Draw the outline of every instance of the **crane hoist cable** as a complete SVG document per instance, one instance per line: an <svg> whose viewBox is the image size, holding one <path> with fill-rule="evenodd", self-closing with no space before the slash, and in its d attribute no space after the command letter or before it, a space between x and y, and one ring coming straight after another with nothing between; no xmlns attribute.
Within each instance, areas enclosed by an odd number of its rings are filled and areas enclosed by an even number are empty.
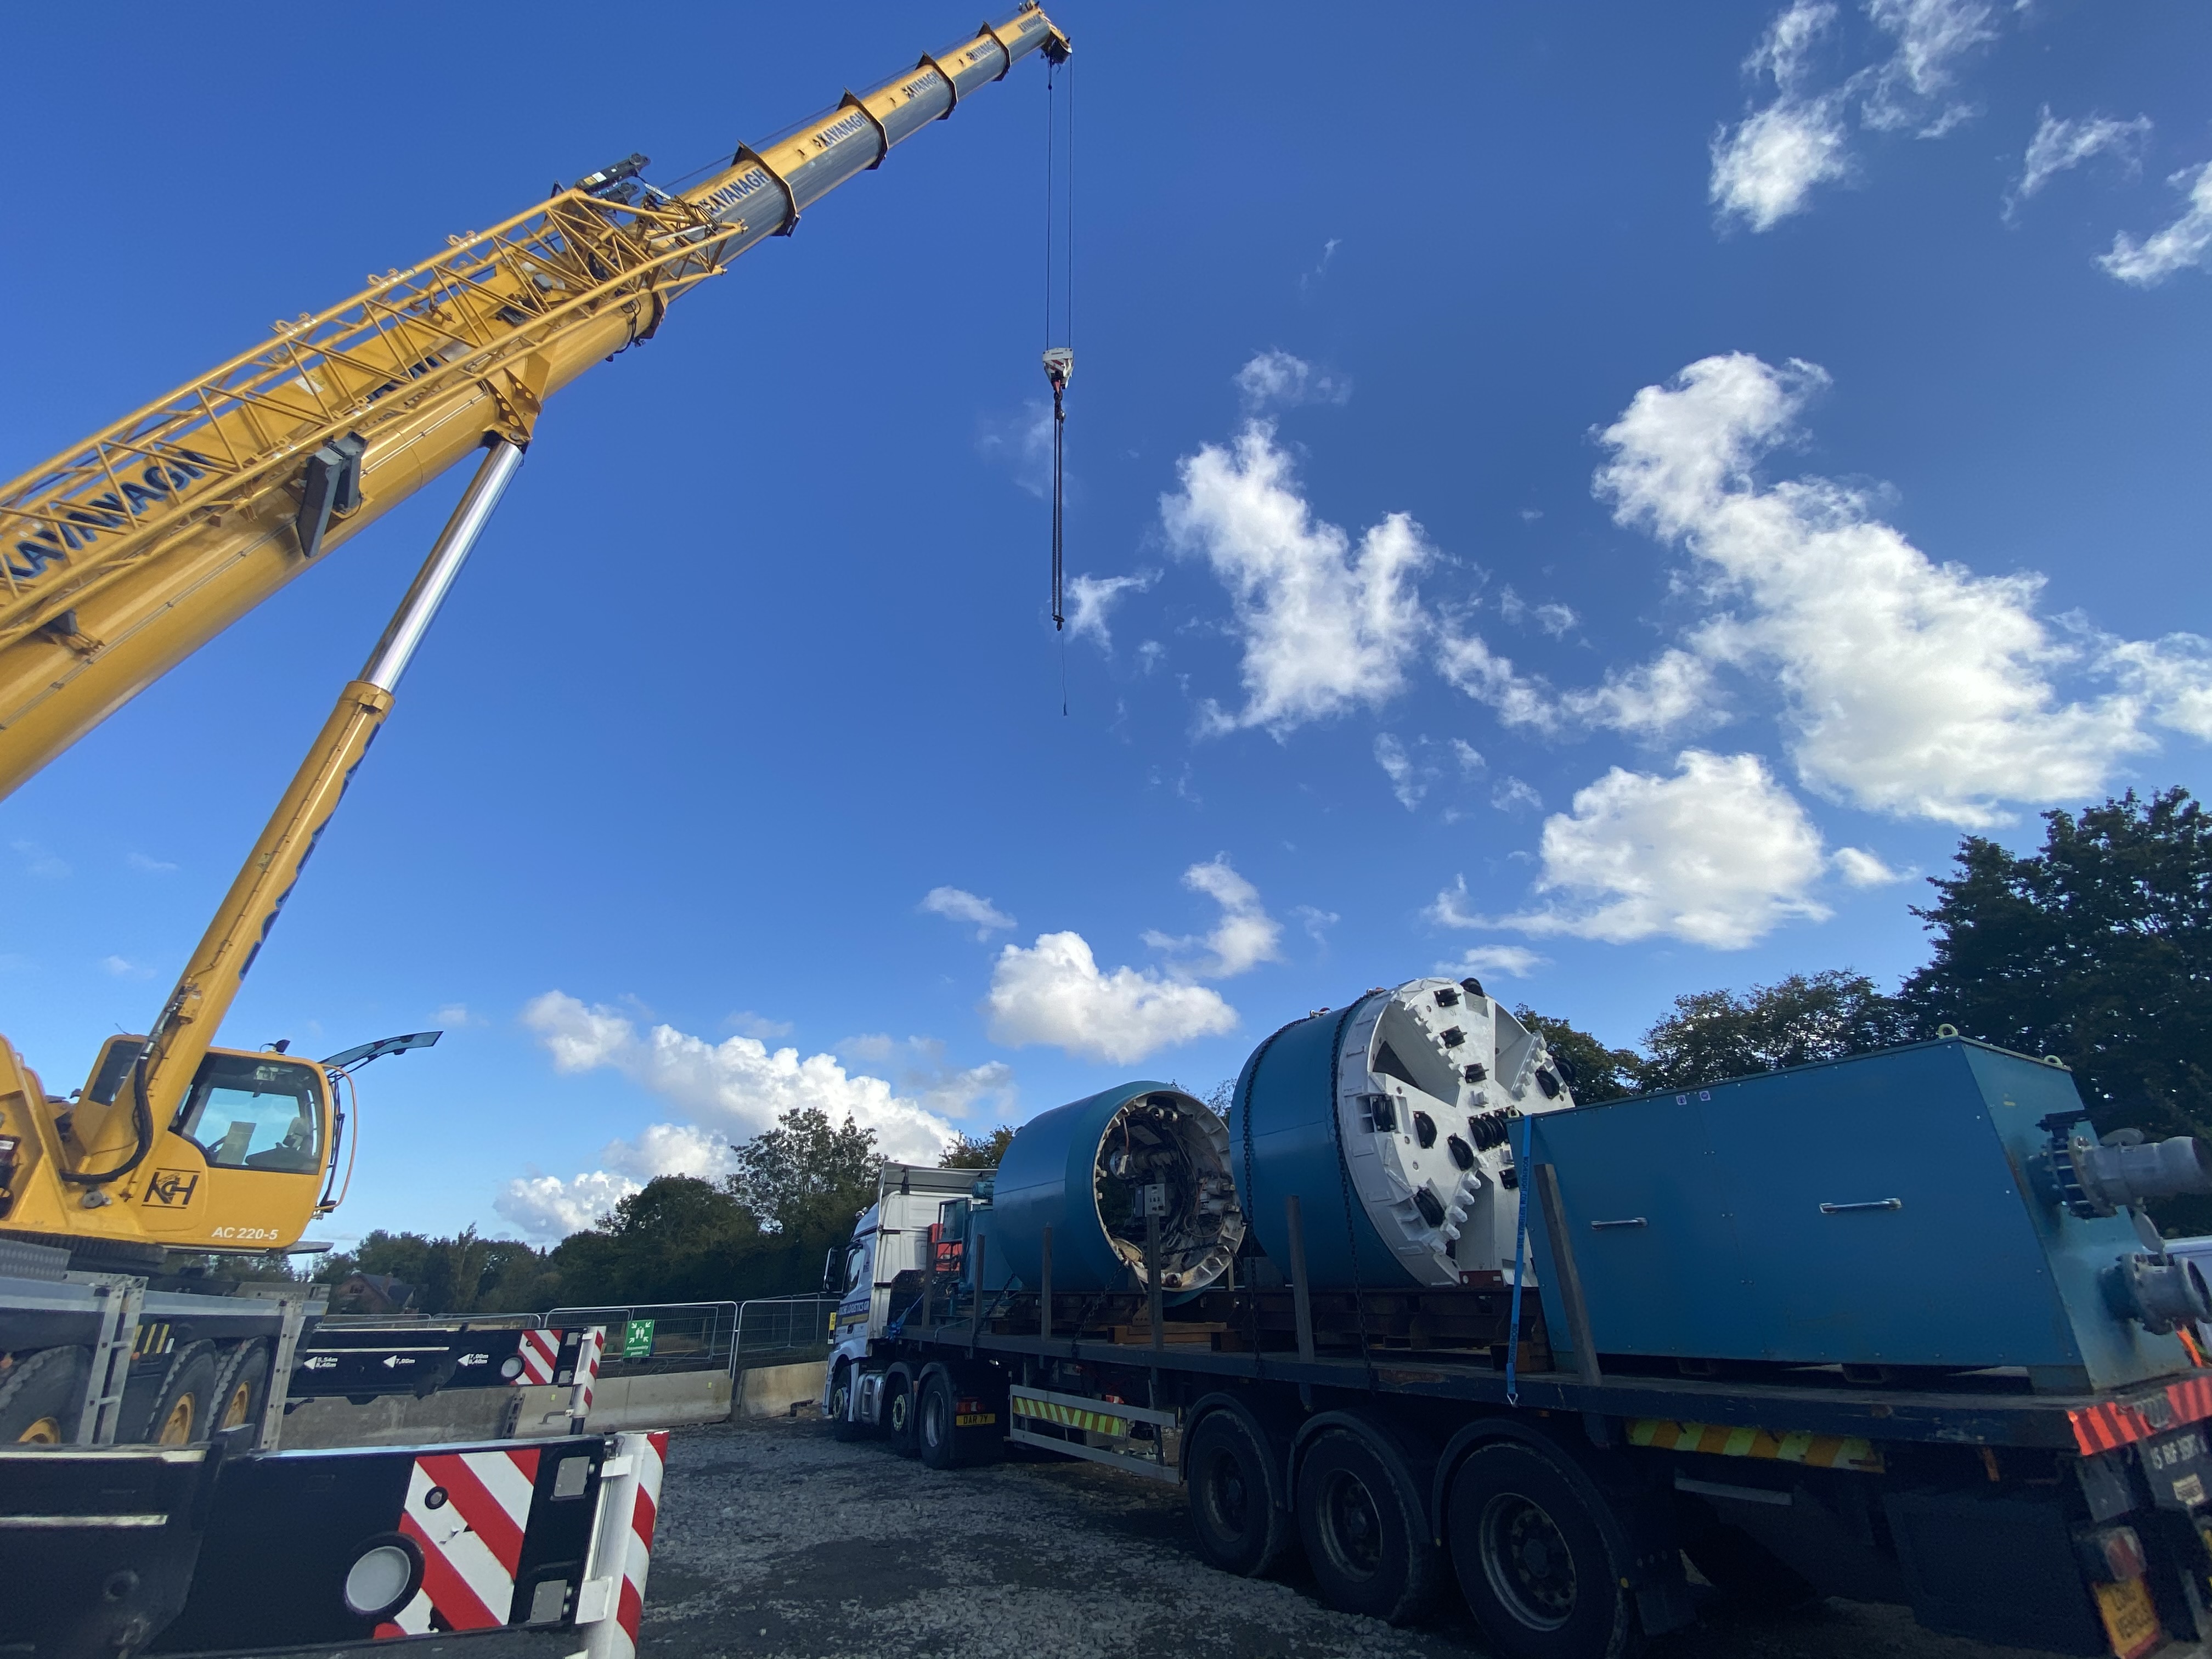
<svg viewBox="0 0 2212 1659"><path fill-rule="evenodd" d="M1047 76L1047 138L1043 279L1044 347L1041 360L1053 395L1050 504L1050 566L1051 615L1060 646L1063 716L1067 714L1065 592L1065 396L1074 363L1073 321L1073 79L1071 67L1066 89L1065 141L1055 144L1055 106L1062 64L1053 63ZM1063 344L1054 345L1054 256L1055 229L1054 196L1058 173L1064 166L1066 176L1060 226L1064 298L1061 317Z"/></svg>

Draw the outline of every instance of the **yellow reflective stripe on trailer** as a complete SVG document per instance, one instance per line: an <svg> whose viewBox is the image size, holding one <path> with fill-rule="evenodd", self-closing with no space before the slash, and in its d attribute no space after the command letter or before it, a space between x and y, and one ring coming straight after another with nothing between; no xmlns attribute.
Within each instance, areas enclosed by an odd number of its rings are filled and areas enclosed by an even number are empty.
<svg viewBox="0 0 2212 1659"><path fill-rule="evenodd" d="M1881 1453L1866 1438L1789 1431L1778 1436L1762 1428L1704 1425L1662 1419L1632 1419L1626 1426L1629 1443L1645 1448L1785 1461L1812 1466L1881 1474L1885 1467Z"/></svg>
<svg viewBox="0 0 2212 1659"><path fill-rule="evenodd" d="M1037 1400L1014 1394L1010 1403L1014 1415L1035 1418L1092 1432L1124 1437L1128 1431L1127 1419L1100 1413L1084 1410L1054 1402Z"/></svg>

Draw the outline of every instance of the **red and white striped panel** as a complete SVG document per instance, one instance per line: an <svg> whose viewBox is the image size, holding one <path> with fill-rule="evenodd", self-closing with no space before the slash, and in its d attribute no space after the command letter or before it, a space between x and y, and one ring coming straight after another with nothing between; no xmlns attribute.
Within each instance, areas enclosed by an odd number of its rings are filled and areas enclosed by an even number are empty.
<svg viewBox="0 0 2212 1659"><path fill-rule="evenodd" d="M572 1400L571 1413L579 1431L589 1414L595 1383L600 1370L605 1336L605 1328L591 1327L580 1332L574 1372L575 1393Z"/></svg>
<svg viewBox="0 0 2212 1659"><path fill-rule="evenodd" d="M523 1368L514 1380L516 1385L551 1384L556 1370L562 1334L557 1331L526 1329L520 1334L521 1340L519 1351Z"/></svg>
<svg viewBox="0 0 2212 1659"><path fill-rule="evenodd" d="M398 1530L418 1546L425 1560L422 1584L414 1599L374 1632L378 1638L425 1634L431 1630L465 1631L503 1626L508 1620L540 1455L537 1447L499 1451L426 1455L416 1458Z"/></svg>
<svg viewBox="0 0 2212 1659"><path fill-rule="evenodd" d="M659 1508L668 1437L665 1430L644 1433L626 1432L617 1437L620 1455L626 1456L629 1467L609 1498L592 1565L594 1575L606 1580L615 1579L612 1615L587 1626L582 1659L634 1659Z"/></svg>

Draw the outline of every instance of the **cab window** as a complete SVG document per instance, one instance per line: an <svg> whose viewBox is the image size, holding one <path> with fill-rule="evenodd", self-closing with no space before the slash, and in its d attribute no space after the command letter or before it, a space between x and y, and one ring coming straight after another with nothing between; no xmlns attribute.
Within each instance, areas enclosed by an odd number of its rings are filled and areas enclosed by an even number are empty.
<svg viewBox="0 0 2212 1659"><path fill-rule="evenodd" d="M846 1265L845 1293L849 1294L863 1286L868 1269L868 1251L866 1246L856 1244L850 1249Z"/></svg>
<svg viewBox="0 0 2212 1659"><path fill-rule="evenodd" d="M178 1130L199 1146L211 1166L316 1173L321 1167L321 1115L316 1073L299 1063L260 1056L209 1054L199 1069L180 1117Z"/></svg>

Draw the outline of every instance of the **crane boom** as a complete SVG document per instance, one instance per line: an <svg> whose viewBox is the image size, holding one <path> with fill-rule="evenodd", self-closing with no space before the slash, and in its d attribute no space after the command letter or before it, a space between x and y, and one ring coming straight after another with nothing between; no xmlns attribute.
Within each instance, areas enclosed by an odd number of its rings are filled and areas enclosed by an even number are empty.
<svg viewBox="0 0 2212 1659"><path fill-rule="evenodd" d="M355 533L479 448L487 435L526 444L544 400L596 363L654 334L669 304L768 236L790 234L805 208L1036 50L1059 62L1068 52L1066 36L1029 0L1017 13L780 137L760 150L740 145L729 165L679 196L651 188L635 155L485 231L454 238L441 257L378 278L339 306L275 325L275 337L127 416L0 489L0 799L186 656Z"/></svg>

